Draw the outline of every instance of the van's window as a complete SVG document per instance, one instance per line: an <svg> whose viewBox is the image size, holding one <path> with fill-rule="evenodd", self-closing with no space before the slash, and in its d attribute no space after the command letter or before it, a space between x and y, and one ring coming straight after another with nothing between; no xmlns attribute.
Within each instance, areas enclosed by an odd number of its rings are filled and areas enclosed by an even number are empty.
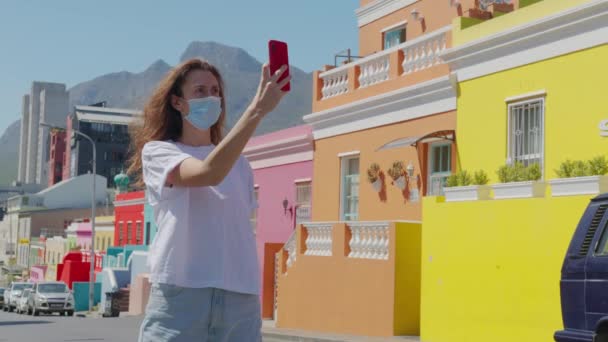
<svg viewBox="0 0 608 342"><path fill-rule="evenodd" d="M603 204L598 207L595 213L588 229L586 233L583 241L578 253L578 256L582 257L586 257L588 253L591 248L591 244L595 235L604 216L604 215L608 208L608 204Z"/></svg>
<svg viewBox="0 0 608 342"><path fill-rule="evenodd" d="M603 231L596 249L595 254L598 256L608 256L608 220L607 223L604 227Z"/></svg>

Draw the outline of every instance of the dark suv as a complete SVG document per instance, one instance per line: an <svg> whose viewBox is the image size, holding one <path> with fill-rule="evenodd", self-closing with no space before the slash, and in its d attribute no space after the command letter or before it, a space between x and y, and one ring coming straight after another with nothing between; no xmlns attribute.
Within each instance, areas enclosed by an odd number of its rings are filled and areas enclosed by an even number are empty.
<svg viewBox="0 0 608 342"><path fill-rule="evenodd" d="M556 342L578 342L583 341L608 342L608 194L602 194L591 200L582 217L571 240L563 265L561 273L561 301L564 330L557 331L554 336Z"/></svg>

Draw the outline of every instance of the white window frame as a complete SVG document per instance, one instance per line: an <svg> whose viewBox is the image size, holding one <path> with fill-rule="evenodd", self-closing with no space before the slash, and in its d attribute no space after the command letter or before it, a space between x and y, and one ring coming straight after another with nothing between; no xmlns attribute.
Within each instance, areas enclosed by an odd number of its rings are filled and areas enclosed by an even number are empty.
<svg viewBox="0 0 608 342"><path fill-rule="evenodd" d="M386 50L394 47L404 43L407 41L407 21L386 28L381 31L382 35L382 46L383 50ZM404 35L404 41L403 41L396 45L395 46L387 47L385 43L386 43L386 35L397 30L405 30Z"/></svg>
<svg viewBox="0 0 608 342"><path fill-rule="evenodd" d="M545 131L545 114L546 100L545 96L539 96L541 97L528 98L524 100L508 102L507 109L507 150L506 163L510 165L513 164L514 161L511 144L512 138L511 126L512 120L512 108L518 106L538 102L540 101L540 127L541 133L539 157L540 161L541 174L544 175L545 147L545 140L546 136Z"/></svg>
<svg viewBox="0 0 608 342"><path fill-rule="evenodd" d="M296 208L307 207L309 211L312 209L312 181L309 177L308 179L300 179L294 180L294 184L296 193L295 194L295 198ZM300 187L308 187L308 202L299 201L298 196ZM302 223L307 221L299 222L297 216L297 208L296 211L296 224ZM312 217L308 216L308 221L310 221Z"/></svg>
<svg viewBox="0 0 608 342"><path fill-rule="evenodd" d="M442 141L429 144L428 153L428 170L427 174L428 178L426 192L428 196L436 196L443 195L443 193L439 194L434 194L436 193L431 192L432 186L432 176L446 177L452 174L452 141ZM433 149L442 147L447 145L449 148L449 158L448 163L450 170L449 172L441 172L433 174L433 165L434 167L433 158Z"/></svg>
<svg viewBox="0 0 608 342"><path fill-rule="evenodd" d="M361 173L360 166L360 155L357 151L357 153L350 153L340 154L340 196L339 200L340 204L340 221L358 221L358 213L357 211L355 220L347 220L345 211L345 200L346 202L345 193L345 187L346 169L349 161L355 159L359 160L359 177Z"/></svg>

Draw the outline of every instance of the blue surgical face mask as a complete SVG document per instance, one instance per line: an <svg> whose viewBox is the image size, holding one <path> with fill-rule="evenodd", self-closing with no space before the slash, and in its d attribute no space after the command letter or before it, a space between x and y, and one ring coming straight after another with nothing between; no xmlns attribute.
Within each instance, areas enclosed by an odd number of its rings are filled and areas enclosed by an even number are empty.
<svg viewBox="0 0 608 342"><path fill-rule="evenodd" d="M208 97L188 100L189 108L189 114L184 118L197 128L201 130L207 130L217 122L222 112L221 98L213 96Z"/></svg>

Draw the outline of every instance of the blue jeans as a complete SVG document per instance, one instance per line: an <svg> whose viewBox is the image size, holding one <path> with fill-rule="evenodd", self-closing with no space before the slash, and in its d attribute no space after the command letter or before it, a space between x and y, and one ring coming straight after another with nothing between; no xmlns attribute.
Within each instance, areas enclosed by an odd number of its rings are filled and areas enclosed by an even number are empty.
<svg viewBox="0 0 608 342"><path fill-rule="evenodd" d="M188 288L165 284L153 284L145 314L140 330L139 342L189 342L194 341L217 342L261 342L261 313L259 296L239 293L213 288Z"/></svg>

